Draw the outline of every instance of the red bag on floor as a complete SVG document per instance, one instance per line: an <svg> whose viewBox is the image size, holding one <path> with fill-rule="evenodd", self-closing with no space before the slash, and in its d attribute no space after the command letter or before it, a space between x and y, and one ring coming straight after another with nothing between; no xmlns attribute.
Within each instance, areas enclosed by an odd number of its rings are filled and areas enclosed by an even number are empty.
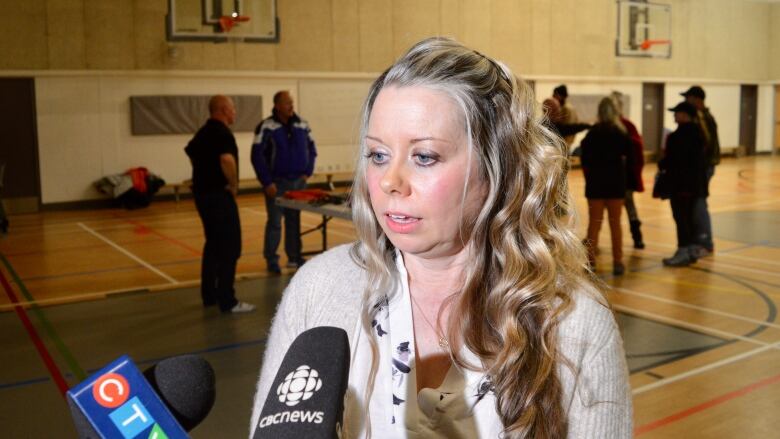
<svg viewBox="0 0 780 439"><path fill-rule="evenodd" d="M147 194L147 185L146 181L149 174L148 169L144 167L130 168L126 173L128 175L132 178L133 188L142 194Z"/></svg>

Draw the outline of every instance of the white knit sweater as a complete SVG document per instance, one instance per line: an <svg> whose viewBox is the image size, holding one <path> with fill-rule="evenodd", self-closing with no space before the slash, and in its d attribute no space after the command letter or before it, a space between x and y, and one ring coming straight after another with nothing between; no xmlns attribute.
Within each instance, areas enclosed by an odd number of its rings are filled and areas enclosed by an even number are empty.
<svg viewBox="0 0 780 439"><path fill-rule="evenodd" d="M632 407L628 377L621 337L611 311L606 307L584 294L575 294L573 308L560 324L558 329L559 351L570 362L570 366L559 364L558 373L564 392L563 404L568 416L568 438L632 438ZM353 336L358 322L363 292L367 279L364 271L354 263L349 254L349 245L343 245L332 249L310 260L298 271L285 291L272 324L255 396L250 427L250 439L254 433L265 400L285 353L297 335L308 329L319 326L332 326L344 329L350 337L350 346L354 344ZM347 412L363 413L360 409Z"/></svg>

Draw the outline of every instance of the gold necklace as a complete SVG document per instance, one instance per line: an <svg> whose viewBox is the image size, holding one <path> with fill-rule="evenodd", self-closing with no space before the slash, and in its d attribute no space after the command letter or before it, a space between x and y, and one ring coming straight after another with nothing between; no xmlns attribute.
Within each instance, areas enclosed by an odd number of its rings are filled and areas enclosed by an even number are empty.
<svg viewBox="0 0 780 439"><path fill-rule="evenodd" d="M449 351L449 345L448 341L444 335L433 325L431 323L428 319L420 306L414 298L410 292L410 297L413 303L419 311L424 321L434 332L438 337L438 343L439 347L446 351Z"/></svg>

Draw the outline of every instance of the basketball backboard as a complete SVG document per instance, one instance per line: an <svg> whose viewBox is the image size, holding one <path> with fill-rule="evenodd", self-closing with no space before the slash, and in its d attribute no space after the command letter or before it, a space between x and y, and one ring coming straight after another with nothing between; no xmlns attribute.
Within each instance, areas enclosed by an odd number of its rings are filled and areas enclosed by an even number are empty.
<svg viewBox="0 0 780 439"><path fill-rule="evenodd" d="M276 16L276 0L168 0L168 14L166 18L166 29L168 41L203 41L224 42L228 41L251 42L277 42L279 38L278 31L278 22Z"/></svg>
<svg viewBox="0 0 780 439"><path fill-rule="evenodd" d="M671 5L653 3L640 0L618 0L616 56L641 57L670 58L672 45L671 32Z"/></svg>

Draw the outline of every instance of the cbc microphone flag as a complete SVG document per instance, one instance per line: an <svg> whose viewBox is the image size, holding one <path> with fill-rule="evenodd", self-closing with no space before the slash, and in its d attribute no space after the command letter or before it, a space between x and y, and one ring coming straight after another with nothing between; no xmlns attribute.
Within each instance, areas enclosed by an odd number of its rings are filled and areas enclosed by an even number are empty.
<svg viewBox="0 0 780 439"><path fill-rule="evenodd" d="M131 439L136 438L164 439L169 438L188 438L188 436L129 357L125 355L119 358L68 391L67 397L80 437Z"/></svg>

